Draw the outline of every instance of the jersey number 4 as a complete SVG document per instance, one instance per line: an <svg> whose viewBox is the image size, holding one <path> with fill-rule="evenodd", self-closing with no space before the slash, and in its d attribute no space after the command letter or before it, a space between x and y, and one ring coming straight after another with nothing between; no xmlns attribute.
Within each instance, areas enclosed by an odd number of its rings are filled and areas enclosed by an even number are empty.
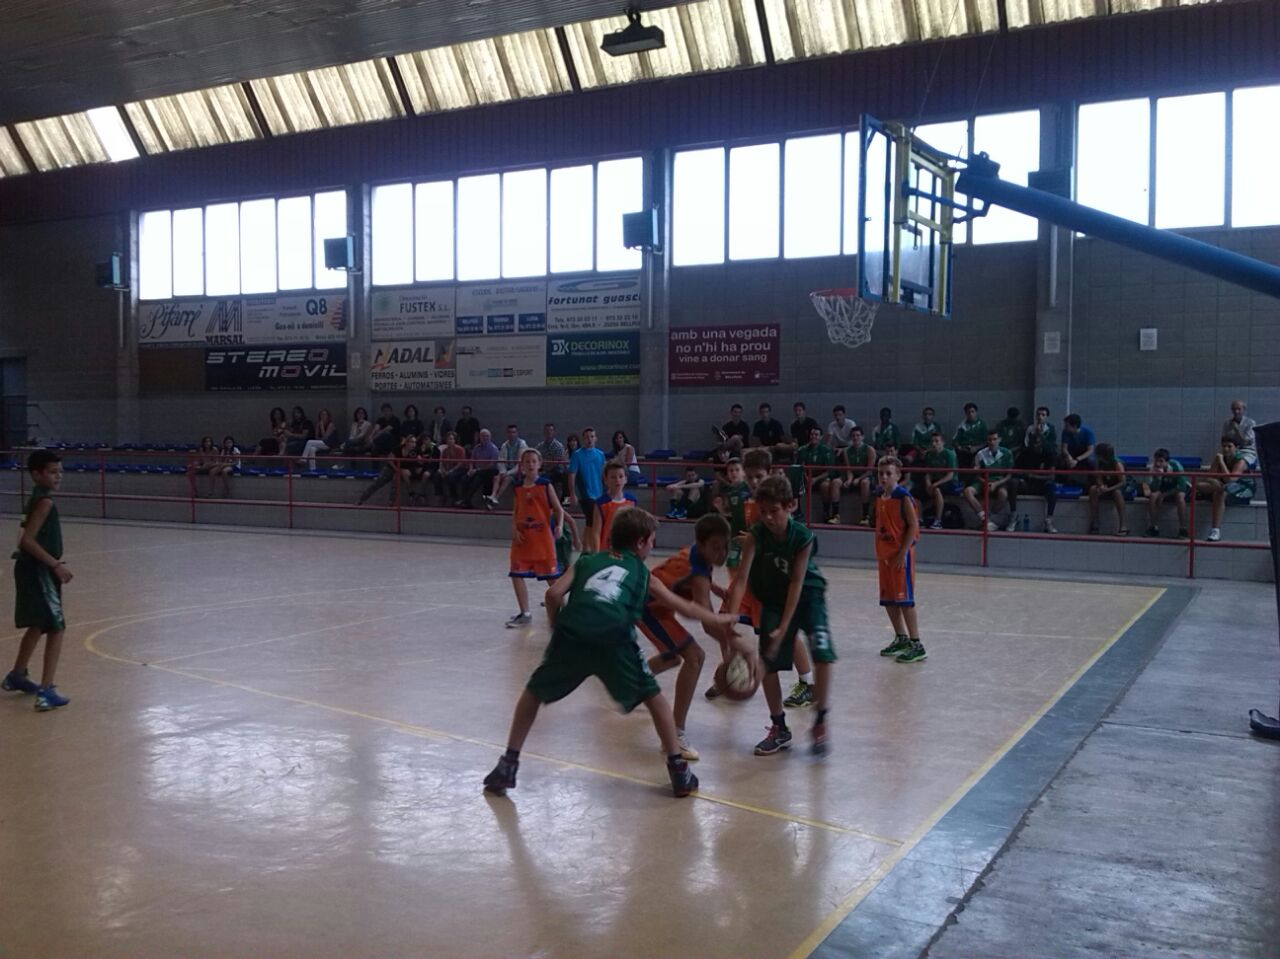
<svg viewBox="0 0 1280 959"><path fill-rule="evenodd" d="M622 585L628 575L628 570L620 566L608 566L591 576L584 584L584 588L600 597L604 602L613 603L618 602L622 589Z"/></svg>

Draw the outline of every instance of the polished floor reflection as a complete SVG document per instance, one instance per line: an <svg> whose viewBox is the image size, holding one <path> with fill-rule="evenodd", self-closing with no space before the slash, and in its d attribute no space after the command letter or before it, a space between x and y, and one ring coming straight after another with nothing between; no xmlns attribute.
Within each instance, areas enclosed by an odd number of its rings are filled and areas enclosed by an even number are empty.
<svg viewBox="0 0 1280 959"><path fill-rule="evenodd" d="M0 742L0 955L66 957L232 956L387 957L619 956L803 956L1116 636L1160 594L1153 588L923 573L916 586L929 661L904 667L875 655L889 635L871 570L826 567L836 652L830 757L816 761L800 750L760 759L750 752L769 722L762 698L743 704L694 702L688 733L702 754L699 798L673 801L651 727L642 711L622 718L595 684L543 713L527 745L517 788L506 801L483 796L478 783L498 755L515 697L546 643L547 628L503 629L513 605L501 548L430 541L67 523L67 557L77 577L65 593L71 626L58 683L73 703L57 713L36 714L26 698L3 694ZM792 713L799 739L807 736L809 716ZM11 656L17 634L6 633L0 655Z"/></svg>

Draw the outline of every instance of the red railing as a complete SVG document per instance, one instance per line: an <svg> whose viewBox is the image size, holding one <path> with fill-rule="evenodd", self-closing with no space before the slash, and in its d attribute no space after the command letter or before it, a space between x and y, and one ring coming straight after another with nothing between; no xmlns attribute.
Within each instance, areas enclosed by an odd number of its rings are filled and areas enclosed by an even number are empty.
<svg viewBox="0 0 1280 959"><path fill-rule="evenodd" d="M383 485L392 487L388 505L323 501L297 497L295 478L304 475L299 457L244 454L231 458L240 464L235 479L279 479L284 485L284 497L272 499L200 497L196 465L206 460L200 453L59 449L68 475L98 474L97 493L62 489L59 499L98 500L100 517L107 518L109 502L185 503L189 508L189 522L197 523L199 507L254 506L281 508L287 528L294 528L296 510L393 512L395 533L402 533L404 513L465 512L451 505L406 505L402 484L404 472L422 461L381 458L316 457L317 463L360 466L361 480L374 481L386 467L392 474ZM988 566L988 548L992 537L1109 544L1123 543L1187 548L1187 577L1194 577L1196 551L1206 549L1270 550L1268 541L1209 541L1195 537L1197 508L1205 509L1195 483L1210 478L1228 482L1240 476L1199 471L1170 474L1187 480L1192 489L1187 498L1187 539L1108 534L989 530L984 522L976 529L921 529L922 537L945 536L979 538L980 566ZM641 461L651 513L662 518L668 510L658 498L692 466L706 479L722 463L671 461ZM108 492L108 476L120 473L124 465L123 475L151 475L164 469L163 475L186 478L185 496ZM787 465L788 477L800 470L805 476L805 489L800 493L806 524L813 526L812 479L834 472L839 477L866 472L863 468ZM995 473L1046 482L1048 470L997 469L954 469L958 483ZM25 470L11 464L25 464L27 451L0 452L18 477L17 490L4 491L24 502L29 481ZM1087 501L1088 479L1105 471L1053 470L1053 477L1076 479L1085 492L1078 497L1059 497L1063 502ZM819 523L823 528L852 534L873 533L873 527L842 523ZM915 466L905 468L907 486L911 476L940 472L935 468ZM990 484L983 482L982 510L990 520ZM445 484L445 471L437 469L439 480L424 476L423 485ZM1149 470L1125 470L1134 479L1155 475ZM128 465L148 467L148 473L128 472ZM566 474L565 486L572 502L574 491ZM1018 493L1020 498L1042 498L1036 493ZM951 493L946 498L955 501L959 494ZM709 481L704 495L712 495Z"/></svg>

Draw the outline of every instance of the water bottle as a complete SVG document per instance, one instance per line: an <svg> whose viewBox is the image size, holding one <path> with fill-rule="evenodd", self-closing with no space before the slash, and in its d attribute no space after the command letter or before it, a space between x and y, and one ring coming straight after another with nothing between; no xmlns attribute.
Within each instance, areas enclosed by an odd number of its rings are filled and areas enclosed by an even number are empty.
<svg viewBox="0 0 1280 959"><path fill-rule="evenodd" d="M1029 514L1023 514L1021 516L1019 526L1019 530L1024 533L1029 532L1030 525L1029 520Z"/></svg>

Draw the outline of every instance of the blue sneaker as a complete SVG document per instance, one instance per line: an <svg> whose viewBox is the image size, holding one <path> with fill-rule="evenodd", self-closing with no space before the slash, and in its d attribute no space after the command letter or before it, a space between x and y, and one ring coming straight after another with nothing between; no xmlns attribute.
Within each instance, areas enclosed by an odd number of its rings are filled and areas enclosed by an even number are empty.
<svg viewBox="0 0 1280 959"><path fill-rule="evenodd" d="M35 711L48 711L65 706L69 703L69 699L58 694L53 684L36 689Z"/></svg>
<svg viewBox="0 0 1280 959"><path fill-rule="evenodd" d="M9 672L0 684L0 689L7 691L15 691L27 694L36 694L39 689L38 685L29 679L28 670L23 670L20 674L17 670Z"/></svg>

